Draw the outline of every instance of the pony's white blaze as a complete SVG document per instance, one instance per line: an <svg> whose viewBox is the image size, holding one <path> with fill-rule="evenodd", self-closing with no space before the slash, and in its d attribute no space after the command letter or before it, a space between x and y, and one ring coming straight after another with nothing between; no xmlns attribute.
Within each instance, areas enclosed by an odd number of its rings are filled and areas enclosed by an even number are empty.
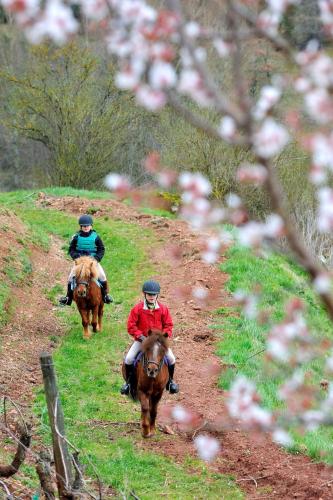
<svg viewBox="0 0 333 500"><path fill-rule="evenodd" d="M153 349L153 359L156 360L158 355L159 349L159 343L155 343Z"/></svg>

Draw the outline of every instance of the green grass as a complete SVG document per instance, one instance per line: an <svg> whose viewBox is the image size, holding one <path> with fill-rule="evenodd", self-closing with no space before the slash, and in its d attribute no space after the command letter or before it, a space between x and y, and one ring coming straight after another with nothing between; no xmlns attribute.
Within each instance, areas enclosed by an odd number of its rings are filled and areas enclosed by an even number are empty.
<svg viewBox="0 0 333 500"><path fill-rule="evenodd" d="M312 332L317 338L332 338L331 324L322 306L318 301L308 284L306 274L299 268L282 256L274 254L268 254L264 257L256 257L247 249L236 244L228 253L226 262L222 266L222 270L230 276L226 287L231 293L239 289L251 292L256 284L261 288L261 296L260 309L267 310L271 312L273 322L280 322L284 316L284 305L288 299L295 296L302 298L307 306L306 318ZM266 338L269 330L269 324L259 324L254 320L249 319L244 316L239 308L223 308L216 312L216 322L212 327L223 339L218 343L217 352L228 367L223 373L220 379L221 388L228 389L236 374L243 374L256 382L264 406L271 408L281 407L281 403L276 394L277 388L289 373L289 367L285 366L282 371L279 367L265 364L264 351ZM294 432L295 444L292 451L298 452L302 451L308 453L312 458L321 459L333 463L333 449L331 445L333 434L333 430L327 428L302 435ZM323 376L323 359L316 359L303 367L315 387L319 387L319 383Z"/></svg>
<svg viewBox="0 0 333 500"><path fill-rule="evenodd" d="M89 341L83 339L81 321L76 308L59 308L59 318L66 326L67 332L64 338L51 340L59 345L54 357L68 437L82 452L82 461L87 464L86 476L94 477L93 464L103 482L118 492L120 498L130 498L132 492L141 499L155 498L161 496L172 499L213 498L237 499L243 497L232 477L212 473L203 463L193 460L179 464L156 453L150 453L142 450L140 427L130 423L140 421L139 405L121 396L119 390L123 382L120 371L123 354L129 343L129 338L126 329L126 321L129 310L137 299L142 281L156 274L144 250L157 243L151 230L109 218L95 220L95 228L102 238L106 248L106 255L102 262L110 284L110 291L115 300L114 304L105 307L103 332L94 335ZM7 194L1 202L15 211L29 229L29 241L48 249L51 234L63 239L66 249L69 238L77 229L76 218L54 210L33 207L35 195L19 192ZM46 406L42 387L37 391L35 412L40 423L39 433L44 442L50 442ZM45 293L56 304L62 289L56 285ZM163 442L171 438L158 433L156 437L163 450ZM61 190L61 195L69 194L68 190ZM63 282L65 287L67 277L63 276ZM76 191L69 190L75 196Z"/></svg>

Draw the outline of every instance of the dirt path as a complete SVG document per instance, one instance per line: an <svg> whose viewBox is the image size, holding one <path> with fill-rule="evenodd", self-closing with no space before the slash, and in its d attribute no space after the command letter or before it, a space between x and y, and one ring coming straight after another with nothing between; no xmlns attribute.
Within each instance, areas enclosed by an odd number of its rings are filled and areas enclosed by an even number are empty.
<svg viewBox="0 0 333 500"><path fill-rule="evenodd" d="M183 222L158 218L137 213L134 209L112 200L87 201L77 198L48 198L42 195L39 202L44 206L67 211L77 215L92 207L96 210L95 217L107 215L113 218L135 223L152 229L161 243L151 258L157 269L161 269L161 274L154 276L160 281L163 291L161 301L165 297L174 318L175 325L173 348L177 358L176 378L181 384L181 391L177 396L164 396L165 403L179 403L197 412L207 420L212 420L217 417L225 418L226 413L222 391L218 390L215 379L204 377L200 368L215 359L213 334L209 327L212 320L212 310L229 304L229 298L223 287L227 277L215 267L203 263L198 258L200 243ZM221 473L233 475L249 499L263 498L284 499L294 498L327 500L333 497L333 492L329 482L333 477L333 468L312 463L307 457L286 454L271 442L268 436L250 435L236 428L231 431L226 431L220 436L222 451L212 468ZM21 292L24 296L18 296L19 302L24 303L24 315L18 307L12 326L0 333L6 341L4 356L10 364L10 372L2 362L0 368L0 389L9 391L24 404L28 404L32 386L41 382L38 367L38 353L49 345L49 335L61 334L61 326L55 327L52 309L49 302L43 297L40 288L41 276L45 284L59 280L59 275L66 275L68 267L55 241L51 252L47 256L37 251L34 255L34 283ZM154 448L180 462L189 454L194 454L191 437L176 430L176 435L167 436L163 441L163 450L154 439L141 445L148 449ZM180 297L174 293L176 287L183 286L185 291L194 285L204 286L212 295L209 308L199 305L189 296ZM181 259L174 261L170 256L169 249L176 250ZM36 319L36 304L43 317ZM43 328L38 334L38 327L42 323Z"/></svg>

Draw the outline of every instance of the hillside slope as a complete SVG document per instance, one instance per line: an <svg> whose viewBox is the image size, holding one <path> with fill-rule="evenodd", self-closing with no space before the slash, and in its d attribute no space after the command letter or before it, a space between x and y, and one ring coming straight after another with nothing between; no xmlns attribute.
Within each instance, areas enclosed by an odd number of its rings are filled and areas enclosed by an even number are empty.
<svg viewBox="0 0 333 500"><path fill-rule="evenodd" d="M162 289L161 300L167 301L173 316L175 325L173 347L177 359L176 378L180 385L180 392L177 396L164 395L163 403L179 403L199 413L206 422L220 418L227 423L223 394L217 387L216 378L205 377L205 369L210 362L219 362L215 355L214 336L210 327L215 309L230 305L230 300L223 287L227 277L218 268L201 262L199 256L201 243L183 222L145 214L114 200L90 200L79 197L58 197L41 194L35 204L46 210L53 209L76 216L87 211L93 211L96 221L107 217L153 230L156 241L152 244L146 242L147 262L159 271L153 278L159 279ZM11 286L12 302L15 309L7 325L1 331L1 358L7 361L0 364L0 385L2 394L8 394L24 406L30 405L34 387L42 383L38 367L38 352L54 345L53 337L63 334L64 330L55 314L56 308L43 292L53 284L64 287L70 263L65 260L60 241L54 237L48 252L42 252L31 245L32 273L19 287ZM247 498L299 498L314 499L331 497L330 483L333 469L320 464L314 464L306 457L289 455L271 443L269 437L248 434L236 428L224 431L221 437L222 452L210 470L224 474L229 473L236 477L236 483L248 494ZM175 435L164 436L163 441L156 439L143 442L133 429L127 429L139 449L154 450L182 463L189 456L196 456L191 437L174 426ZM204 286L211 294L209 307L195 302L188 292L191 286ZM20 223L12 213L13 224L8 233L8 248L17 245L16 235ZM133 404L125 398L122 403L129 408ZM163 412L160 412L159 423L163 424ZM0 257L1 264L4 265L4 250ZM176 292L179 287L183 289L183 295ZM120 368L121 360L120 356L118 362Z"/></svg>

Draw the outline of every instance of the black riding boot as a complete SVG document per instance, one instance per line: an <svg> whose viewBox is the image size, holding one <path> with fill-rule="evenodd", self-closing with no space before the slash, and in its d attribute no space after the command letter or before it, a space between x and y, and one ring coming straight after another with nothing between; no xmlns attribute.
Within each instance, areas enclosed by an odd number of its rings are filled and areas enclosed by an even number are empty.
<svg viewBox="0 0 333 500"><path fill-rule="evenodd" d="M168 365L169 374L169 378L168 382L166 386L166 389L169 390L170 394L174 394L179 392L179 386L173 380L174 372L175 368L175 364L171 365Z"/></svg>
<svg viewBox="0 0 333 500"><path fill-rule="evenodd" d="M113 298L108 294L108 285L107 281L100 281L101 285L101 289L104 303L109 304L113 302Z"/></svg>
<svg viewBox="0 0 333 500"><path fill-rule="evenodd" d="M129 365L125 363L125 371L126 381L121 388L120 393L124 395L129 395L130 391L130 387L134 373L134 365Z"/></svg>
<svg viewBox="0 0 333 500"><path fill-rule="evenodd" d="M73 298L73 292L71 284L71 282L68 282L67 289L67 294L65 297L61 297L58 302L62 305L66 305L70 306L72 304Z"/></svg>

